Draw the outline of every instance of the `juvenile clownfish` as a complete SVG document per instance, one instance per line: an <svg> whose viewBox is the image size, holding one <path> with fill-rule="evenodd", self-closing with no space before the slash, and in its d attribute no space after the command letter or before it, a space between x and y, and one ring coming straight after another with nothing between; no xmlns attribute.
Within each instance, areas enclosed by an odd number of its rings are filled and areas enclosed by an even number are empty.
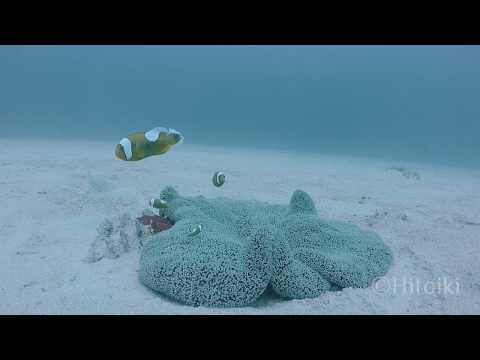
<svg viewBox="0 0 480 360"><path fill-rule="evenodd" d="M115 152L116 158L127 161L138 161L150 156L164 154L174 145L182 143L184 138L181 133L171 128L157 127L149 131L133 133L124 138L116 145Z"/></svg>
<svg viewBox="0 0 480 360"><path fill-rule="evenodd" d="M188 235L189 236L195 236L199 234L202 230L202 226L199 224L195 226Z"/></svg>
<svg viewBox="0 0 480 360"><path fill-rule="evenodd" d="M218 171L214 173L212 180L213 184L217 187L218 187L222 186L225 182L225 178L226 178L224 173L220 171Z"/></svg>

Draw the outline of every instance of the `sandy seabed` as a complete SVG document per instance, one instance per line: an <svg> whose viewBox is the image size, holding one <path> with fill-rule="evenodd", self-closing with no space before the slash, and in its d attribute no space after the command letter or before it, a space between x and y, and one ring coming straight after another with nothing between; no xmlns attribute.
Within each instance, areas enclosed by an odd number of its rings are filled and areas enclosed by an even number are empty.
<svg viewBox="0 0 480 360"><path fill-rule="evenodd" d="M123 162L113 157L114 144L104 142L11 140L0 140L0 314L480 314L480 171L412 163L339 156L228 148L182 144L163 156L152 157L139 162ZM366 289L348 289L327 293L315 299L283 300L268 293L250 307L225 309L185 306L147 289L137 280L139 251L134 250L116 259L103 259L93 264L83 261L97 234L97 227L104 220L126 213L138 217L165 185L173 185L183 195L225 196L235 199L251 199L286 204L295 189L302 189L312 196L322 217L350 222L377 232L392 249L395 261L388 274ZM210 181L216 170L225 171L228 180L222 188L215 188Z"/></svg>

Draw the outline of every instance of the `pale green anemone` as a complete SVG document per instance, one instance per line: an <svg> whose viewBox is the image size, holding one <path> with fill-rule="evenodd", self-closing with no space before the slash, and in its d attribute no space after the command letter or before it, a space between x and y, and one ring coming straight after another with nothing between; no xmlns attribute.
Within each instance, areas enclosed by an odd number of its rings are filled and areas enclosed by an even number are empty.
<svg viewBox="0 0 480 360"><path fill-rule="evenodd" d="M241 306L249 305L261 296L268 287L281 297L289 299L302 299L320 296L326 292L350 287L361 288L371 285L375 279L385 274L391 265L393 257L391 251L377 234L349 223L323 219L317 212L313 199L306 193L300 190L295 191L287 205L275 205L257 202L224 198L208 199L202 196L187 197L181 195L171 187L166 187L159 196L170 204L165 215L175 224L170 228L154 235L142 249L139 272L140 280L148 287L185 304L222 307ZM193 228L195 235L190 237Z"/></svg>

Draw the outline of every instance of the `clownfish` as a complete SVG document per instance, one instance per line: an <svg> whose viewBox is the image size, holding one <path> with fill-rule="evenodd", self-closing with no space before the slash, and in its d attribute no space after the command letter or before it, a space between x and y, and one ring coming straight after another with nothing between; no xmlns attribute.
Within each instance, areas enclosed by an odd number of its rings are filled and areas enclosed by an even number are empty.
<svg viewBox="0 0 480 360"><path fill-rule="evenodd" d="M182 143L184 138L181 133L171 128L157 127L149 131L133 133L122 139L120 141L115 148L115 154L118 159L129 161L138 161L150 156L164 154L174 145Z"/></svg>
<svg viewBox="0 0 480 360"><path fill-rule="evenodd" d="M189 236L195 236L199 234L202 230L202 226L199 224L195 226L188 235Z"/></svg>
<svg viewBox="0 0 480 360"><path fill-rule="evenodd" d="M226 178L224 173L220 171L218 171L214 173L212 180L213 184L217 187L218 187L222 186L225 182L225 180Z"/></svg>

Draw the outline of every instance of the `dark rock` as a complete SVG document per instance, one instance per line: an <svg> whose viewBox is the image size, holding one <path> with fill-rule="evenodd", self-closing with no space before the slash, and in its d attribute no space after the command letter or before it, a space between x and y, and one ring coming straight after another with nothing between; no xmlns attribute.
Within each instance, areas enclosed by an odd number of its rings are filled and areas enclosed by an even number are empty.
<svg viewBox="0 0 480 360"><path fill-rule="evenodd" d="M395 166L394 166L389 169L397 171L403 176L408 179L411 179L420 180L420 176L419 173L412 171L403 167Z"/></svg>
<svg viewBox="0 0 480 360"><path fill-rule="evenodd" d="M150 227L152 233L157 233L161 231L166 230L173 226L173 223L169 220L160 216L156 215L144 215L138 218L137 217L137 221L146 226Z"/></svg>

